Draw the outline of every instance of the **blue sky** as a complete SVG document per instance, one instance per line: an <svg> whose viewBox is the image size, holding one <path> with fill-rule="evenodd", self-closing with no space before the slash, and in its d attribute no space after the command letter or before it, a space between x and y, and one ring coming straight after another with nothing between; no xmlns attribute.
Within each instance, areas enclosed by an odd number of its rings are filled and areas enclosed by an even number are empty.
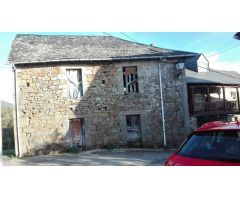
<svg viewBox="0 0 240 200"><path fill-rule="evenodd" d="M141 43L148 44L153 44L159 47L180 50L200 53L204 53L208 58L210 63L210 67L217 69L226 70L234 70L240 72L240 40L233 39L234 32L124 32L129 36L135 40ZM0 32L0 88L1 94L0 98L11 102L12 86L12 77L10 67L6 65L9 51L10 50L12 41L17 33L18 32ZM107 35L102 32L43 32L28 32L26 33L41 34L55 34L62 35L60 34L87 35ZM130 40L127 36L119 32L106 32L113 36L119 37L123 39Z"/></svg>

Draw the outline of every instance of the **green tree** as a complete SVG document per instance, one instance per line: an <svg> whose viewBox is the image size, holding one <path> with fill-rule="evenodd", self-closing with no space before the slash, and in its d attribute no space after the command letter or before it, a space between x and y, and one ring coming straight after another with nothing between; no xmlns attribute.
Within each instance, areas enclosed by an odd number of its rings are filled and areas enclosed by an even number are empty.
<svg viewBox="0 0 240 200"><path fill-rule="evenodd" d="M8 107L6 108L2 108L1 116L2 120L2 129L3 145L3 149L9 149L14 148L14 139L13 122L13 109Z"/></svg>

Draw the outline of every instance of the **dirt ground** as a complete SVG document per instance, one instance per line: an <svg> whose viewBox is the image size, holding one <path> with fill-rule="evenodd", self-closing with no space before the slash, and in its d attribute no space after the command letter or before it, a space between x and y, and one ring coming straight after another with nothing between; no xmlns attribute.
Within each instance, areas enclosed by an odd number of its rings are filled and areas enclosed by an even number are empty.
<svg viewBox="0 0 240 200"><path fill-rule="evenodd" d="M79 153L74 154L70 153L66 154L46 155L37 156L20 158L3 156L2 164L5 166L159 166L163 165L166 160L175 150L153 149L115 149L113 150L93 150L83 151Z"/></svg>

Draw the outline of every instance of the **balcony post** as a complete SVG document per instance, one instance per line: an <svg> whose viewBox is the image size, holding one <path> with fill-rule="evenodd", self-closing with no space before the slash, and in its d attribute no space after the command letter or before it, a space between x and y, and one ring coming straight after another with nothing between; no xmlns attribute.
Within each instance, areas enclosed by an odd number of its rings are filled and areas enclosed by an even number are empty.
<svg viewBox="0 0 240 200"><path fill-rule="evenodd" d="M240 111L240 107L239 94L239 89L240 88L236 87L237 91L237 97L238 107L238 111Z"/></svg>
<svg viewBox="0 0 240 200"><path fill-rule="evenodd" d="M210 105L211 104L210 100L211 102L210 97L209 87L207 87L207 101L208 109L207 109L209 113L210 111Z"/></svg>
<svg viewBox="0 0 240 200"><path fill-rule="evenodd" d="M225 87L221 87L223 88L223 97L224 107L224 111L226 111L226 105L225 92Z"/></svg>
<svg viewBox="0 0 240 200"><path fill-rule="evenodd" d="M190 100L191 98L190 106L190 110L191 114L194 114L195 113L194 104L194 86L190 86Z"/></svg>

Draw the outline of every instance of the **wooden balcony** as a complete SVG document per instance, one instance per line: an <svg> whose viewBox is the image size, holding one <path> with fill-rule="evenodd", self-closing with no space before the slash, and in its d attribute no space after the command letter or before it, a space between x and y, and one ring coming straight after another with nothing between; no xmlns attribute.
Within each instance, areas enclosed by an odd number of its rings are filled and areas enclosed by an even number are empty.
<svg viewBox="0 0 240 200"><path fill-rule="evenodd" d="M220 86L191 86L188 88L189 104L190 114L198 116L211 115L218 114L239 113L240 113L239 104L240 104L239 99L239 91L238 87Z"/></svg>
<svg viewBox="0 0 240 200"><path fill-rule="evenodd" d="M238 102L236 101L227 101L229 102L225 102L225 104L222 102L195 102L193 106L193 112L196 113L210 112L223 111L238 111L239 109Z"/></svg>

